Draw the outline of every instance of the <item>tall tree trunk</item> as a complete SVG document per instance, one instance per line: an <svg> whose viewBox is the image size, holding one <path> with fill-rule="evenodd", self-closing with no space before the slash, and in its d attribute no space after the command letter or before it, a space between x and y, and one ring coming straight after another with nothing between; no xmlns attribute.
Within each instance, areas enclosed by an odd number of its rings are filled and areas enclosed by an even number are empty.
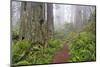
<svg viewBox="0 0 100 67"><path fill-rule="evenodd" d="M24 8L25 10L25 3L27 2L22 2L21 5L21 9L20 22L20 29L19 36L21 41L22 39L25 35L25 16L26 14Z"/></svg>
<svg viewBox="0 0 100 67"><path fill-rule="evenodd" d="M54 29L53 16L53 4L49 3L47 5L47 20L48 32L48 37L49 39L52 38L54 33L53 34Z"/></svg>
<svg viewBox="0 0 100 67"><path fill-rule="evenodd" d="M32 27L32 8L31 10L32 6L32 3L31 2L27 2L27 6L26 7L27 13L25 14L27 14L26 18L27 16L26 20L27 18L26 23L26 33L25 31L26 35L25 39L29 40L30 42L32 40L31 36L32 38L32 31L31 33Z"/></svg>
<svg viewBox="0 0 100 67"><path fill-rule="evenodd" d="M32 17L31 13L32 15L31 9L32 7L30 2L22 2L21 7L21 16L20 23L21 21L20 26L20 39L23 40L21 39L31 40L32 32L31 34L32 25L31 27L32 21Z"/></svg>
<svg viewBox="0 0 100 67"><path fill-rule="evenodd" d="M54 26L53 21L53 4L39 3L24 2L22 2L21 11L21 17L20 32L20 39L22 40L24 36L25 41L26 40L28 40L32 42L43 44L44 44L44 46L48 39L49 39L53 37ZM47 21L46 19L47 16ZM46 7L47 5L47 8ZM47 10L47 13L46 11Z"/></svg>
<svg viewBox="0 0 100 67"><path fill-rule="evenodd" d="M75 6L75 17L74 15L75 21L74 19L75 23L75 27L78 29L80 29L80 28L82 25L82 11L81 6Z"/></svg>

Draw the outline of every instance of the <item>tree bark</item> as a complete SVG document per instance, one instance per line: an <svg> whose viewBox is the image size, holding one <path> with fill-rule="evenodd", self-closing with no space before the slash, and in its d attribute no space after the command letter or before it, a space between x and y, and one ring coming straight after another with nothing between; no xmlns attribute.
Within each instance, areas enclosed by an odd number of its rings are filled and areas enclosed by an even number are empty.
<svg viewBox="0 0 100 67"><path fill-rule="evenodd" d="M20 21L21 19L20 28L20 38L22 41L24 36L24 39L32 42L37 42L38 43L45 44L45 42L49 39L53 37L54 26L53 21L53 4L39 3L24 2L22 2L21 11L21 17ZM47 20L46 18L47 16ZM46 7L47 5L47 8ZM47 13L46 11L47 10Z"/></svg>
<svg viewBox="0 0 100 67"><path fill-rule="evenodd" d="M48 38L51 39L52 38L54 33L53 34L54 29L53 16L53 4L49 3L47 5L47 20L48 32Z"/></svg>

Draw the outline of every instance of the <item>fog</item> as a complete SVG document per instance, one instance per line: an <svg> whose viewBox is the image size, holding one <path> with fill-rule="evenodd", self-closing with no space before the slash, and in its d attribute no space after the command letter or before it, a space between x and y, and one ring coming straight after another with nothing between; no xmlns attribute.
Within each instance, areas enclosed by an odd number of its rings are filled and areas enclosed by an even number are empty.
<svg viewBox="0 0 100 67"><path fill-rule="evenodd" d="M93 10L92 8L94 7L90 6L92 7L88 6L84 6L74 5L69 5L65 4L67 5L63 4L53 4L53 10L54 18L53 16L54 20L54 25L55 29L62 29L64 24L69 23L75 23L76 19L75 21L76 17L81 20L76 22L78 22L78 24L81 23L81 22L83 19L88 20L88 19L90 15ZM12 25L16 25L17 23L18 21L19 23L20 16L20 12L21 8L20 10L21 6L21 2L17 2L13 1L12 4ZM81 11L81 13L77 13L80 12Z"/></svg>
<svg viewBox="0 0 100 67"><path fill-rule="evenodd" d="M81 20L76 22L79 22L79 25L82 21L83 23L83 20L87 20L84 22L88 21L89 16L90 18L91 11L95 10L91 8L94 8L91 6L86 6L82 5L84 6L80 5L68 5L58 4L54 4L53 8L54 7L53 9L54 13L54 21L55 29L61 29L65 26L62 26L67 23L71 23L75 24L75 22L78 18L79 19ZM78 11L82 12L79 14ZM78 17L78 15L79 15L79 16Z"/></svg>

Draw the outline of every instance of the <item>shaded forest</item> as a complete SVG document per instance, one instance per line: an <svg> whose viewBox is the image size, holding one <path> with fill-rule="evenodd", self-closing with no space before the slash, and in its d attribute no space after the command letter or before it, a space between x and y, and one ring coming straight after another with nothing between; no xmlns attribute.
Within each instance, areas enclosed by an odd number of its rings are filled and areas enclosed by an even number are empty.
<svg viewBox="0 0 100 67"><path fill-rule="evenodd" d="M96 10L95 6L83 5L71 5L46 3L38 2L24 2L12 1L12 8L11 12L12 14L11 21L12 19L11 28L11 33L12 43L11 48L12 48L11 52L12 56L12 65L23 65L38 64L42 64L59 63L76 62L91 61L95 61L96 59Z"/></svg>

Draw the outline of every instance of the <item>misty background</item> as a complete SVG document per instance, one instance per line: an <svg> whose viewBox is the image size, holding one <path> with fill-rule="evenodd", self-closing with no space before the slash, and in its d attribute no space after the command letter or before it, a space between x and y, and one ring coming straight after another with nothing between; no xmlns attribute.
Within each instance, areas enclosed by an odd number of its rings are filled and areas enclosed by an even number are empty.
<svg viewBox="0 0 100 67"><path fill-rule="evenodd" d="M54 18L54 25L55 29L60 29L58 28L62 29L63 25L66 23L75 23L75 16L76 18L75 14L77 14L76 10L82 10L82 14L79 15L83 16L84 19L85 17L86 21L89 17L91 13L92 12L93 12L95 8L94 8L91 6L86 6L82 5L84 6L80 5L82 6L76 5L72 5L58 4L53 4L53 12L54 16L53 14ZM21 2L19 2L13 1L12 4L12 25L16 25L20 18L21 4Z"/></svg>

